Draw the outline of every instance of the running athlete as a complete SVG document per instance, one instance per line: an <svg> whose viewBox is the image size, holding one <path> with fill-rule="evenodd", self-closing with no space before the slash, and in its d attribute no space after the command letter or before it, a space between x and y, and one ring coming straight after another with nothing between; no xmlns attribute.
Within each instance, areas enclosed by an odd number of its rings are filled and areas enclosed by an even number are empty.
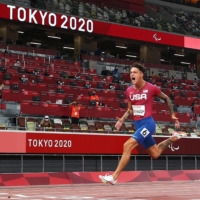
<svg viewBox="0 0 200 200"><path fill-rule="evenodd" d="M144 80L145 68L140 63L136 63L131 66L130 77L133 85L126 89L126 93L128 101L128 108L124 115L120 118L117 118L118 120L115 126L118 131L126 119L133 115L134 123L136 130L132 137L127 140L124 145L123 153L120 161L116 169L112 175L104 175L106 176L99 175L99 177L104 183L108 183L113 185L116 184L118 178L121 172L128 163L129 162L132 150L140 144L145 148L147 152L153 159L157 159L160 155L168 146L182 137L188 136L183 132L173 132L171 137L165 140L157 145L152 135L155 131L156 127L154 120L152 117L152 108L155 96L157 96L161 99L165 101L168 106L171 116L175 123L175 128L180 128L180 124L173 111L173 106L169 97L162 92L158 87L153 85L149 83Z"/></svg>

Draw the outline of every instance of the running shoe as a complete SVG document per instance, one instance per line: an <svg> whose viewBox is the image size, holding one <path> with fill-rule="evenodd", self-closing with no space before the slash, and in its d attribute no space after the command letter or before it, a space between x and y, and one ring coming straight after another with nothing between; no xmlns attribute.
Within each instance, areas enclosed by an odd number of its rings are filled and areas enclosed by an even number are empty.
<svg viewBox="0 0 200 200"><path fill-rule="evenodd" d="M177 131L179 132L174 131L173 133L172 131L172 136L177 136L178 138L179 139L183 137L187 137L187 133L185 132Z"/></svg>
<svg viewBox="0 0 200 200"><path fill-rule="evenodd" d="M110 183L108 184L115 185L117 182L117 180L114 180L112 175L110 175L106 174L105 176L99 175L99 177L103 183Z"/></svg>

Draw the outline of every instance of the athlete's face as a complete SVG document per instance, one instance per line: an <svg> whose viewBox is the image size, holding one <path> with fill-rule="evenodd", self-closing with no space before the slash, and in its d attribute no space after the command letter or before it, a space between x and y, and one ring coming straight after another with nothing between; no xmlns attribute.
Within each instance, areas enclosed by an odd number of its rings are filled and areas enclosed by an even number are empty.
<svg viewBox="0 0 200 200"><path fill-rule="evenodd" d="M134 85L139 83L143 78L143 74L138 68L134 67L132 67L130 73L130 78L132 82L133 85L134 83Z"/></svg>

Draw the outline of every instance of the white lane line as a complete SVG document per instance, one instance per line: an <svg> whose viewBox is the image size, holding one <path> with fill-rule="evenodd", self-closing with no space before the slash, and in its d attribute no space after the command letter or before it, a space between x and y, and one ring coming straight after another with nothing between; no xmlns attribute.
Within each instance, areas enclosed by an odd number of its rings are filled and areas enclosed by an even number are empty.
<svg viewBox="0 0 200 200"><path fill-rule="evenodd" d="M25 195L19 194L14 194L13 196L21 197L25 198L30 197Z"/></svg>

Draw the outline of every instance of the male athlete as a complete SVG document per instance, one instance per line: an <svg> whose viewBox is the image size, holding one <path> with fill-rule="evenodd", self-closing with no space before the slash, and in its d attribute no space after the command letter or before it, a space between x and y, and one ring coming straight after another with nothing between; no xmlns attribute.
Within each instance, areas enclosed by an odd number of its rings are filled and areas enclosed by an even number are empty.
<svg viewBox="0 0 200 200"><path fill-rule="evenodd" d="M132 150L140 144L145 148L147 152L153 159L157 159L160 155L168 146L182 137L187 136L187 134L183 132L175 132L172 134L173 136L157 145L152 135L155 131L156 127L155 123L152 117L152 108L155 96L157 96L161 99L163 99L168 106L171 116L175 123L175 128L180 128L180 124L173 111L173 106L169 97L162 92L158 87L151 84L145 81L144 78L145 68L140 63L136 63L131 66L130 77L133 85L126 89L126 93L128 101L128 108L122 118L118 118L117 117L118 121L115 126L118 131L123 123L128 118L133 115L134 123L136 130L132 137L125 142L124 147L123 153L120 161L115 172L111 175L104 175L106 176L99 175L99 177L104 183L108 183L113 185L116 184L118 177L123 169L129 162Z"/></svg>

